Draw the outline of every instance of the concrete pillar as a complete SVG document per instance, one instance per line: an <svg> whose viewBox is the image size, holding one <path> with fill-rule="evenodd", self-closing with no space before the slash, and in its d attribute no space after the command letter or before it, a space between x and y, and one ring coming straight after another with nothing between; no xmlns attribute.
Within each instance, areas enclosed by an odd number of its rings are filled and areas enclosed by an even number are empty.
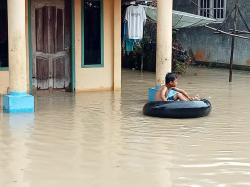
<svg viewBox="0 0 250 187"><path fill-rule="evenodd" d="M158 0L157 3L157 37L156 68L156 84L163 84L165 80L165 76L167 72L171 72L172 56L172 10L173 4L172 0Z"/></svg>
<svg viewBox="0 0 250 187"><path fill-rule="evenodd" d="M8 29L9 59L9 63L10 85L10 92L26 92L27 90L27 86L26 65L27 61L26 50L26 37L25 32L26 34L25 25L25 0L8 0Z"/></svg>
<svg viewBox="0 0 250 187"><path fill-rule="evenodd" d="M172 16L173 0L158 0L157 3L157 39L156 60L156 87L154 88L149 88L148 99L153 102L156 91L159 87L159 85L164 84L165 80L165 77L166 73L171 72L172 60Z"/></svg>
<svg viewBox="0 0 250 187"><path fill-rule="evenodd" d="M114 0L113 7L114 5L114 90L120 90L121 88L121 18L121 0Z"/></svg>
<svg viewBox="0 0 250 187"><path fill-rule="evenodd" d="M27 50L26 45L27 40L26 39L26 11L25 0L8 0L8 27L9 61L9 80L10 82L8 94L4 96L3 108L5 112L34 112L34 100L33 96L27 94L27 63L28 63L26 51Z"/></svg>

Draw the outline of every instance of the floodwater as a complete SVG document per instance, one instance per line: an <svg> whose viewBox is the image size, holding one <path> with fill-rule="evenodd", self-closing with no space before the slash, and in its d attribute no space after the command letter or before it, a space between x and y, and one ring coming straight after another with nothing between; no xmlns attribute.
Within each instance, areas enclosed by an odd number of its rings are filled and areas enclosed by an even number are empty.
<svg viewBox="0 0 250 187"><path fill-rule="evenodd" d="M0 113L0 187L7 187L141 187L211 187L239 187L250 186L250 102L249 98L250 88L250 72L235 71L232 84L228 83L228 70L197 68L190 68L188 73L179 78L179 87L186 89L192 96L198 93L202 97L206 97L211 101L213 108L209 116L196 119L162 119L143 116L142 108L147 98L147 88L154 85L155 74L128 70L123 71L123 88L121 92L95 92L81 93L74 95L70 93L38 94L36 98L36 114L19 114L11 115Z"/></svg>

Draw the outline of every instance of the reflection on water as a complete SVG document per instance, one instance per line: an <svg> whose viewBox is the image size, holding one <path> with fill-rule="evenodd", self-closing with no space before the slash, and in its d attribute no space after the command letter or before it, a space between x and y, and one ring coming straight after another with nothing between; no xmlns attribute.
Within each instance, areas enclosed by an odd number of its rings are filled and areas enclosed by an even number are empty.
<svg viewBox="0 0 250 187"><path fill-rule="evenodd" d="M227 71L215 69L201 69L193 68L185 75L179 78L179 86L194 95L199 93L201 97L209 98L213 107L211 114L207 117L196 119L164 119L147 117L142 115L142 108L147 98L147 88L153 86L155 74L135 72L128 70L123 70L123 87L122 92L98 92L81 93L74 95L70 93L42 94L36 97L36 114L9 115L0 113L0 187L67 187L71 186L102 187L147 187L190 186L194 187L207 186L217 187L232 186L250 186L250 128L249 124L250 118L250 101L248 97L250 90L250 74L246 72L235 72L233 83L229 85Z"/></svg>

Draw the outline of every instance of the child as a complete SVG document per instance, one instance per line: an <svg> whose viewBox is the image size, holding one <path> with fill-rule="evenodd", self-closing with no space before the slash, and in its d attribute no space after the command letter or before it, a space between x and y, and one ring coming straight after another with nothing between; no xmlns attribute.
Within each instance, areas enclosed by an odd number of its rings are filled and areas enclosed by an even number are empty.
<svg viewBox="0 0 250 187"><path fill-rule="evenodd" d="M165 85L162 85L158 91L157 92L155 97L155 101L174 101L178 100L182 101L195 100L193 99L199 100L197 96L193 98L188 95L186 91L183 90L176 87L177 85L177 78L176 74L172 73L167 73L165 79Z"/></svg>

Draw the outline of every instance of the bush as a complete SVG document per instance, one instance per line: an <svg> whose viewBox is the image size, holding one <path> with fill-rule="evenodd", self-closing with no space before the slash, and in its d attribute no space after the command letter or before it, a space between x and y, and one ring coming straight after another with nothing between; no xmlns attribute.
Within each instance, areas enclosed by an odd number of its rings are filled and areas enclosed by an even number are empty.
<svg viewBox="0 0 250 187"><path fill-rule="evenodd" d="M156 24L151 22L148 22L145 27L145 31L143 40L141 42L140 49L136 50L141 54L142 53L143 54L144 64L144 70L153 71L155 71L156 63ZM181 44L176 38L175 32L173 32L173 36L172 55L172 71L176 73L181 74L185 73L187 69L189 64L193 61L191 57L186 50L184 50Z"/></svg>
<svg viewBox="0 0 250 187"><path fill-rule="evenodd" d="M180 74L181 74L185 73L187 69L189 64L191 64L192 60L191 56L188 54L186 50L184 50L181 44L178 40L174 39L173 41L172 50L172 68L173 72Z"/></svg>

